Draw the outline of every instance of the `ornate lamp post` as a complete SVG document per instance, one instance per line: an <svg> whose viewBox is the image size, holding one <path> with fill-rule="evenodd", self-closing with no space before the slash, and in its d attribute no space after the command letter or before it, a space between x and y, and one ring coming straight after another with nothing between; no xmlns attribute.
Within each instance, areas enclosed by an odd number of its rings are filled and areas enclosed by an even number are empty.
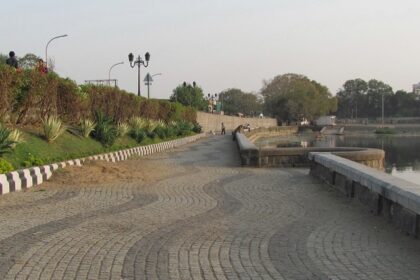
<svg viewBox="0 0 420 280"><path fill-rule="evenodd" d="M210 110L213 115L215 109L214 107L218 104L217 103L217 94L211 95L209 92L207 100L209 101L209 108L211 108Z"/></svg>
<svg viewBox="0 0 420 280"><path fill-rule="evenodd" d="M50 39L47 44L46 46L45 53L45 60L46 58L45 63L47 70L48 68L48 47L51 42L56 39L66 37L69 35L65 34L63 35L57 36Z"/></svg>
<svg viewBox="0 0 420 280"><path fill-rule="evenodd" d="M134 56L131 52L128 56L130 64L131 67L134 68L136 64L138 67L138 96L141 96L140 91L140 84L141 86L140 77L140 68L142 64L144 67L148 67L149 62L150 58L150 54L147 52L146 51L145 58L145 62L139 55L135 61L134 60Z"/></svg>
<svg viewBox="0 0 420 280"><path fill-rule="evenodd" d="M119 65L124 64L123 60L122 62L116 63L111 66L109 70L108 81L109 87L111 84L111 71L115 66Z"/></svg>

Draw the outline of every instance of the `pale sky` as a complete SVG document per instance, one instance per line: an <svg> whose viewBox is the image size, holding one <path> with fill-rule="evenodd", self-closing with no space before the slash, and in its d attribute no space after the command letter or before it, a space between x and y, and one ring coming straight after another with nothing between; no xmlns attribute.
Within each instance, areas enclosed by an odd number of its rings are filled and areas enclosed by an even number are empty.
<svg viewBox="0 0 420 280"><path fill-rule="evenodd" d="M416 0L293 0L214 0L210 1L188 0L36 0L2 1L2 13L0 19L0 52L5 54L13 50L20 56L31 52L44 58L46 42L55 35L68 34L68 38L58 39L51 43L48 53L55 60L56 70L61 76L68 77L82 84L85 79L106 79L110 65L122 61L126 63L113 69L112 78L119 79L119 87L137 93L137 69L129 68L127 56L129 52L143 55L147 50L152 54L149 68L142 68L142 79L147 72L164 74L156 78L151 90L152 96L167 99L178 84L195 81L203 88L205 93L216 93L228 88L236 87L246 91L259 92L263 79L270 79L277 75L292 72L306 75L325 85L334 93L349 79L356 78L368 79L377 78L389 84L395 89L411 90L412 84L420 82L420 1ZM146 87L142 83L142 96L146 95Z"/></svg>

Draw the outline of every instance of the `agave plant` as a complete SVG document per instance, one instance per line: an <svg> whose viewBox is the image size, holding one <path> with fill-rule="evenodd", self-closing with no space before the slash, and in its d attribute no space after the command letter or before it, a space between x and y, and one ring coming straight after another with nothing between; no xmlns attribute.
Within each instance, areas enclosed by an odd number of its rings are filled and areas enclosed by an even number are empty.
<svg viewBox="0 0 420 280"><path fill-rule="evenodd" d="M90 134L94 131L96 124L95 122L89 119L85 119L80 122L80 124L79 128L81 135L82 133L83 137L88 138Z"/></svg>
<svg viewBox="0 0 420 280"><path fill-rule="evenodd" d="M114 125L113 124L112 119L106 116L102 113L98 111L95 115L96 124L95 129L93 133L93 137L99 141L105 146L109 147L113 145L118 137L118 132Z"/></svg>
<svg viewBox="0 0 420 280"><path fill-rule="evenodd" d="M130 130L130 126L126 123L118 123L117 127L118 135L121 137L126 135Z"/></svg>
<svg viewBox="0 0 420 280"><path fill-rule="evenodd" d="M169 133L168 132L168 128L165 122L161 120L158 120L154 122L156 126L154 130L153 129L154 134L156 134L159 138L163 139L167 138Z"/></svg>
<svg viewBox="0 0 420 280"><path fill-rule="evenodd" d="M147 125L147 120L140 117L139 117L133 116L135 117L131 117L129 121L129 126L130 126L132 130L136 130L145 128Z"/></svg>
<svg viewBox="0 0 420 280"><path fill-rule="evenodd" d="M0 125L0 156L8 152L12 149L15 142L9 139L11 132L10 130Z"/></svg>
<svg viewBox="0 0 420 280"><path fill-rule="evenodd" d="M15 148L17 144L23 143L24 141L22 134L22 132L17 129L13 129L10 133L8 137L8 140L13 142L13 144L11 146L12 150L13 149Z"/></svg>
<svg viewBox="0 0 420 280"><path fill-rule="evenodd" d="M129 120L129 124L131 129L130 133L131 137L135 139L138 143L142 142L143 140L146 136L145 131L145 127L147 126L147 122L146 120L139 117L133 117Z"/></svg>
<svg viewBox="0 0 420 280"><path fill-rule="evenodd" d="M50 116L50 117L45 118L42 120L43 126L43 135L47 141L48 142L50 143L57 139L58 137L66 131L66 127L62 124L62 122L58 117L54 116Z"/></svg>

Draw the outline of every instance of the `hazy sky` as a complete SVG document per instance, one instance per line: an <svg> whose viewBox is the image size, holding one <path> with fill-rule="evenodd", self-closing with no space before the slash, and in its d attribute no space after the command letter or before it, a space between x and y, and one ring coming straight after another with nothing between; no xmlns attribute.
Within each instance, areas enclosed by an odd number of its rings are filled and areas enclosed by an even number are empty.
<svg viewBox="0 0 420 280"><path fill-rule="evenodd" d="M142 68L142 79L147 72L164 74L157 77L152 87L152 97L168 98L173 88L184 81L190 82L195 81L209 94L233 87L255 92L261 90L263 79L270 79L277 75L291 72L303 74L322 83L335 93L348 78L377 78L391 85L395 89L411 89L412 84L420 81L420 0L414 0L258 0L214 0L210 1L196 0L65 0L16 0L2 2L2 13L0 19L0 52L7 53L14 49L18 56L30 52L45 57L45 43L52 37L66 33L70 36L54 41L49 48L49 56L55 59L56 71L81 83L86 79L107 79L109 67L116 62L125 61L124 65L114 68L112 77L118 79L121 88L134 92L137 88L137 69L129 68L127 56L129 52L143 55L147 50L152 54L149 68ZM146 88L142 83L142 94L146 95Z"/></svg>

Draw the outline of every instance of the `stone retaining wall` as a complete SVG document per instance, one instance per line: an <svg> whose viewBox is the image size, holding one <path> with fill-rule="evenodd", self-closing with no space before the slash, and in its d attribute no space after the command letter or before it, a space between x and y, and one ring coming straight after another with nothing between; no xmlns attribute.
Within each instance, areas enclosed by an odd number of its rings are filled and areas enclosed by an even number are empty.
<svg viewBox="0 0 420 280"><path fill-rule="evenodd" d="M213 114L202 112L197 112L197 122L201 125L204 132L217 131L217 132L221 131L221 123L223 122L225 126L226 130L232 130L236 129L240 125L249 124L253 127L272 127L277 126L277 120L270 118L245 118L225 115Z"/></svg>
<svg viewBox="0 0 420 280"><path fill-rule="evenodd" d="M107 153L94 156L57 163L15 171L5 174L0 174L0 195L29 188L40 184L50 178L55 170L69 166L81 166L87 162L94 160L101 160L115 162L125 160L134 155L143 156L184 145L195 141L206 136L207 134L203 133L192 136L165 142L132 148L110 153Z"/></svg>
<svg viewBox="0 0 420 280"><path fill-rule="evenodd" d="M420 237L420 185L418 185L365 166L350 160L328 153L310 153L309 157L311 161L311 175L320 179L331 186L335 187L347 196L354 199L367 206L372 213L383 217L394 224L399 228L406 233L416 237Z"/></svg>
<svg viewBox="0 0 420 280"><path fill-rule="evenodd" d="M246 132L244 133L249 140L253 142L257 141L259 138L266 137L287 136L289 136L298 133L300 127L296 126L275 126L273 127L267 127L269 128L262 127L255 129L251 130L250 132Z"/></svg>

